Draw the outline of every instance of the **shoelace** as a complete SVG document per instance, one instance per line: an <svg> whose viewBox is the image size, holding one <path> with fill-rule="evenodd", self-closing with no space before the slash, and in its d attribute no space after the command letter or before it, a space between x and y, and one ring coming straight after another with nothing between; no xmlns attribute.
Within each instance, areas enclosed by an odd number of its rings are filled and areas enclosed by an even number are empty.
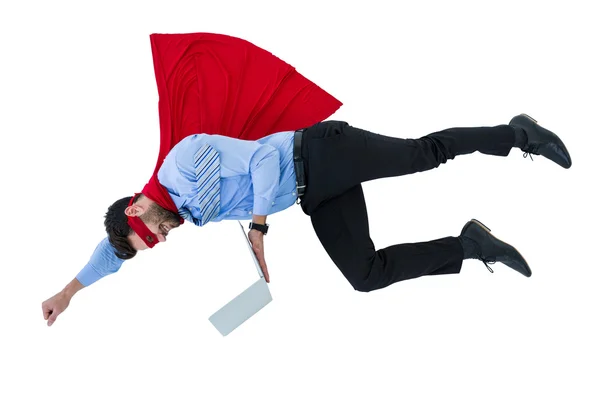
<svg viewBox="0 0 600 400"><path fill-rule="evenodd" d="M523 150L524 152L523 157L526 158L527 158L528 155L530 157L532 161L534 161L532 155L533 154L537 155L539 154L538 149L538 147L534 145L530 145Z"/></svg>
<svg viewBox="0 0 600 400"><path fill-rule="evenodd" d="M484 258L480 253L478 255L477 253L477 258L484 263L488 270L492 273L495 273L489 265L490 264L494 264L497 262L494 260Z"/></svg>
<svg viewBox="0 0 600 400"><path fill-rule="evenodd" d="M523 156L525 159L528 155L530 157L533 162L532 154L534 153L528 152L524 152Z"/></svg>
<svg viewBox="0 0 600 400"><path fill-rule="evenodd" d="M481 259L481 260L486 266L488 270L492 273L495 273L489 265L490 264L495 264L496 262L496 261Z"/></svg>
<svg viewBox="0 0 600 400"><path fill-rule="evenodd" d="M497 260L493 260L488 258L483 257L480 246L474 240L469 238L470 241L475 245L475 249L474 250L469 257L470 258L478 259L479 260L483 262L488 270L492 273L494 273L493 269L491 268L489 264L495 264Z"/></svg>

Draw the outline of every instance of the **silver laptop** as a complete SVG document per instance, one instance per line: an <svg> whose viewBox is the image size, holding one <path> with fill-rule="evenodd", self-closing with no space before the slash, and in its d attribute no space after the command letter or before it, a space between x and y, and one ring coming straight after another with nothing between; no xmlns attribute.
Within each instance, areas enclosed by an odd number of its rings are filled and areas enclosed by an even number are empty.
<svg viewBox="0 0 600 400"><path fill-rule="evenodd" d="M259 276L258 280L212 315L209 320L222 335L226 336L254 315L272 301L272 297L263 273L257 258L252 249L251 244L241 223L238 221L243 236L248 246L248 248Z"/></svg>

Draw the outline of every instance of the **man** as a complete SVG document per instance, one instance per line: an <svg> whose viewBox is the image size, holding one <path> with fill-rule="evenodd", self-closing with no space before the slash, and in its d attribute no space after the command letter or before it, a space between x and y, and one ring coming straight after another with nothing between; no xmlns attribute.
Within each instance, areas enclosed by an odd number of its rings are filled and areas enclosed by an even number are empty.
<svg viewBox="0 0 600 400"><path fill-rule="evenodd" d="M568 150L559 137L523 113L511 119L510 124L491 127L451 128L416 139L402 139L376 134L339 121L325 121L297 131L278 132L254 141L237 139L218 135L197 134L185 138L169 152L157 175L158 185L165 197L157 202L142 194L120 199L109 207L104 221L108 236L99 244L89 262L63 290L42 304L44 316L50 326L67 307L74 293L107 275L118 271L124 261L166 239L170 230L179 226L184 219L198 226L227 219L251 219L248 236L266 278L270 282L264 255L264 235L268 232L267 216L285 210L298 201L304 213L310 216L316 234L332 260L355 290L365 292L384 288L397 282L427 275L460 273L464 258L481 260L492 273L489 263L500 262L529 278L532 272L524 258L513 246L494 237L486 226L476 220L467 221L458 236L441 238L427 242L400 244L377 250L370 238L367 214L361 183L376 179L410 174L430 170L458 156L478 152L489 155L507 156L514 146L529 154L541 155L564 168L570 168L572 164Z"/></svg>

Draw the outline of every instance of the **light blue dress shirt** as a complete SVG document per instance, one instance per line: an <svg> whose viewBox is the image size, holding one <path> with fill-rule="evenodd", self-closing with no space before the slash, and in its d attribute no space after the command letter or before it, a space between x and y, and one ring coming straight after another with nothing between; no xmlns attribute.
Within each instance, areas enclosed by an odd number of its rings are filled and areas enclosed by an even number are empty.
<svg viewBox="0 0 600 400"><path fill-rule="evenodd" d="M159 181L167 190L182 215L190 215L188 220L199 226L201 217L198 213L198 202L194 164L194 155L202 145L208 144L219 153L221 174L220 187L221 209L214 221L251 219L253 214L260 215L270 215L291 207L297 199L296 188L296 179L293 161L293 131L285 131L272 134L254 141L244 140L218 135L197 134L186 137L173 148L166 157L157 175ZM108 238L104 238L97 246L88 262L76 277L82 285L88 286L103 277L118 271L124 262L116 256Z"/></svg>

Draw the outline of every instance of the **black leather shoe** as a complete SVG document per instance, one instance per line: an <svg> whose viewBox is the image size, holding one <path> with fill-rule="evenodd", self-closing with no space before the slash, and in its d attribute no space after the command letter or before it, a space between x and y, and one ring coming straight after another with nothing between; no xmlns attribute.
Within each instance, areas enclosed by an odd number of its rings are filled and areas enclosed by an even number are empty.
<svg viewBox="0 0 600 400"><path fill-rule="evenodd" d="M564 168L569 169L572 164L569 153L565 145L557 135L550 131L538 125L537 121L526 114L521 114L513 118L509 123L510 126L522 128L527 136L527 142L522 149L525 153L525 157L532 154L541 155L553 161Z"/></svg>
<svg viewBox="0 0 600 400"><path fill-rule="evenodd" d="M498 239L491 234L489 229L478 220L474 219L466 223L461 232L461 236L470 239L475 242L477 248L475 258L482 260L490 272L493 272L489 265L499 261L504 264L527 277L531 276L532 272L526 261L514 247Z"/></svg>

